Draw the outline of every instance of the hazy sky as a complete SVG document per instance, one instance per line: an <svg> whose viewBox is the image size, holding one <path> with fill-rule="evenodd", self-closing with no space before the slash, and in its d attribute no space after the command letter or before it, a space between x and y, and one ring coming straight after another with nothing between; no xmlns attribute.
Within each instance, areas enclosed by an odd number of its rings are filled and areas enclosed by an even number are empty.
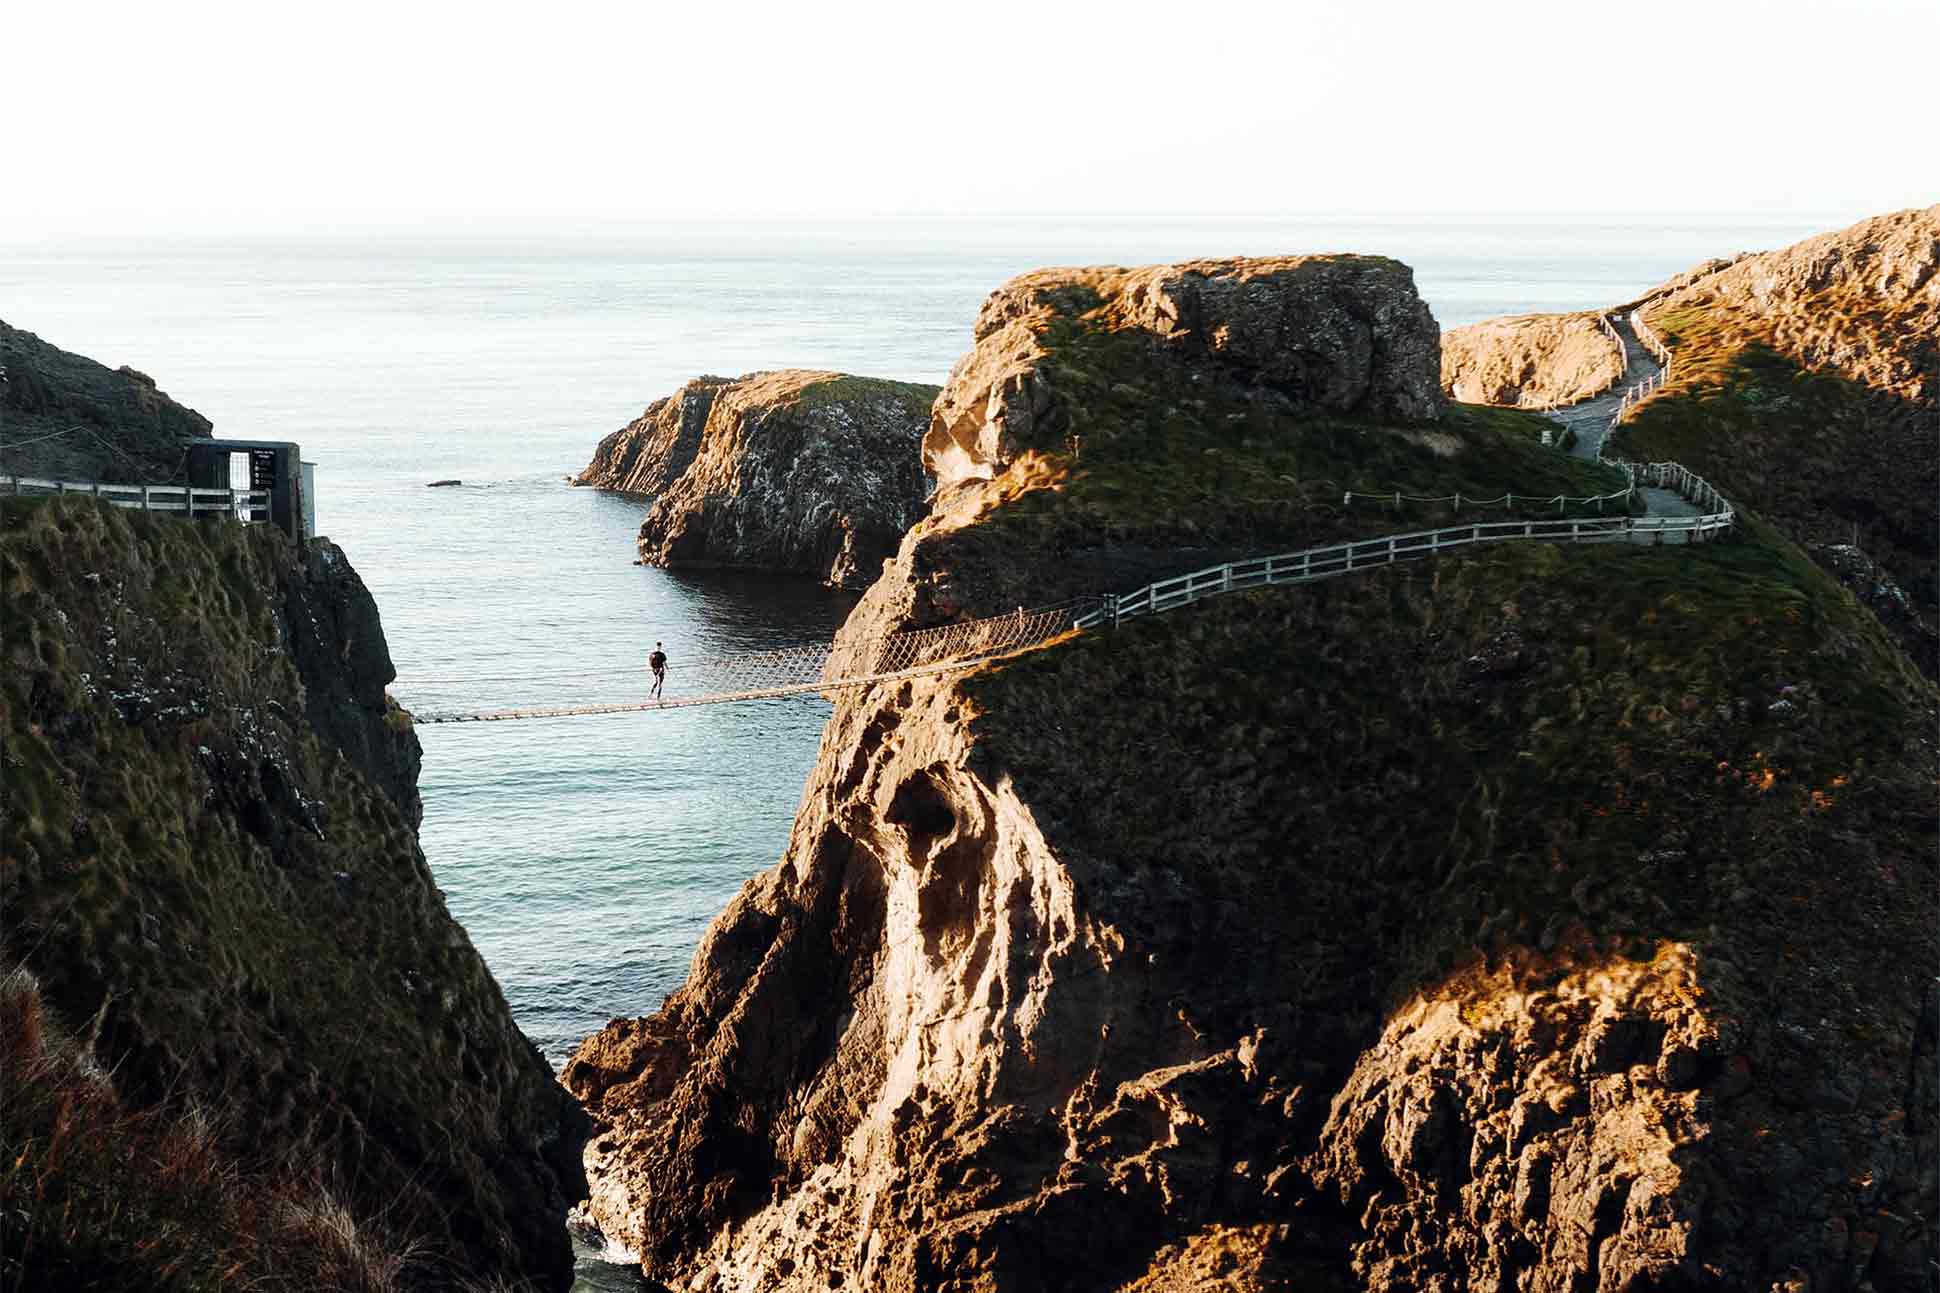
<svg viewBox="0 0 1940 1293"><path fill-rule="evenodd" d="M0 167L0 236L366 224L440 227L698 215L1071 213L1806 212L1853 216L1940 200L1934 80L1920 68L1940 46L1940 4L1932 0L1608 0L1290 0L1266 5L1190 0L1154 4L741 2L264 4L192 0L124 6L68 0L12 5L0 37L0 73L14 123Z"/></svg>

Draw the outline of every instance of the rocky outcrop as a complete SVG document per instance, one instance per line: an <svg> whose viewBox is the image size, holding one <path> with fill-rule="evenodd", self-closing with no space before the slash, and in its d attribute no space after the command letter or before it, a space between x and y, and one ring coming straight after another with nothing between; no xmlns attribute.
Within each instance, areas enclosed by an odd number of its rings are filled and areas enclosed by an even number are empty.
<svg viewBox="0 0 1940 1293"><path fill-rule="evenodd" d="M333 1233L386 1235L364 1249L365 1269L439 1287L456 1273L564 1287L572 1262L560 1219L580 1190L580 1114L515 1025L501 991L444 902L415 839L417 745L406 714L384 703L390 663L374 605L339 549L319 541L299 550L272 527L189 523L68 498L1 503L0 574L7 600L0 698L8 803L0 834L1 951L36 981L36 1003L79 1034L96 1072L112 1074L116 1106L177 1120L238 1165L232 1195L258 1178L311 1183L316 1197L255 1210L276 1228L297 1211ZM28 1270L53 1271L78 1252L95 1270L207 1264L194 1232L125 1222L201 1207L174 1176L120 1168L108 1180L64 1183L38 1167L28 1173L75 1199L76 1233L37 1243ZM340 1287L286 1252L276 1276L309 1287ZM56 1146L13 1145L39 1164Z"/></svg>
<svg viewBox="0 0 1940 1293"><path fill-rule="evenodd" d="M303 684L304 717L325 744L335 746L354 767L391 799L414 831L422 822L422 800L417 785L423 750L408 715L401 711L385 689L396 677L376 602L341 548L324 538L305 543L285 576L282 615L283 638Z"/></svg>
<svg viewBox="0 0 1940 1293"><path fill-rule="evenodd" d="M1112 332L1145 338L1158 363L1191 368L1202 379L1245 390L1272 405L1297 413L1335 413L1403 423L1437 418L1445 407L1438 385L1438 329L1406 266L1385 258L1334 256L1206 261L1132 269L1043 270L1013 280L986 300L974 327L975 346L952 371L922 445L926 468L944 485L1001 472L1027 448L1052 448L1069 421L1058 418L1050 389L1032 381L1049 321L1106 311Z"/></svg>
<svg viewBox="0 0 1940 1293"><path fill-rule="evenodd" d="M698 454L716 398L721 389L732 384L731 379L703 375L684 384L673 395L653 401L639 418L601 440L588 466L574 480L573 484L651 496L661 494L683 475Z"/></svg>
<svg viewBox="0 0 1940 1293"><path fill-rule="evenodd" d="M812 574L835 587L866 587L922 508L926 485L917 448L937 388L798 369L735 378L698 377L604 441L575 483L655 496L638 539L642 559L651 564L687 569L736 568Z"/></svg>
<svg viewBox="0 0 1940 1293"><path fill-rule="evenodd" d="M588 1149L589 1217L669 1286L690 1289L1630 1288L1917 1288L1936 1204L1936 1029L1920 968L1875 953L1931 932L1935 690L1908 671L1872 622L1782 540L1751 521L1741 541L1688 550L1503 548L1303 588L1261 591L1066 641L993 667L884 685L838 701L782 863L749 883L702 939L687 983L650 1019L618 1021L584 1044L562 1076L601 1124ZM1220 462L1244 439L1300 499L1301 465L1363 454L1363 470L1399 470L1413 444L1375 423L1345 424L1124 318L1085 272L1030 278L1031 325L988 328L938 404L943 490L851 618L838 649L860 655L879 632L998 612L1153 555L1156 537L1312 525L1249 502L1259 482ZM1485 453L1483 440L1455 438L1448 472Z"/></svg>
<svg viewBox="0 0 1940 1293"><path fill-rule="evenodd" d="M1510 316L1449 330L1442 335L1442 389L1453 399L1465 402L1520 407L1544 407L1587 399L1608 390L1624 374L1625 360L1616 343L1602 330L1594 313Z"/></svg>
<svg viewBox="0 0 1940 1293"><path fill-rule="evenodd" d="M1677 458L1768 518L1814 553L1856 546L1906 592L1910 601L1886 617L1915 659L1932 668L1932 643L1940 633L1940 511L1940 318L1940 206L1880 216L1779 250L1740 257L1667 283L1647 296L1637 312L1676 352L1671 382L1627 421L1618 443L1633 455Z"/></svg>
<svg viewBox="0 0 1940 1293"><path fill-rule="evenodd" d="M210 420L168 398L147 375L126 366L112 370L88 358L59 349L0 320L0 455L0 473L69 480L148 484L180 480L184 461L183 440L210 436Z"/></svg>
<svg viewBox="0 0 1940 1293"><path fill-rule="evenodd" d="M1646 320L1671 326L1682 311L1727 318L1773 349L1807 368L1833 370L1871 391L1894 397L1928 413L1940 405L1940 205L1879 216L1778 250L1714 262L1674 279L1646 296L1641 307Z"/></svg>

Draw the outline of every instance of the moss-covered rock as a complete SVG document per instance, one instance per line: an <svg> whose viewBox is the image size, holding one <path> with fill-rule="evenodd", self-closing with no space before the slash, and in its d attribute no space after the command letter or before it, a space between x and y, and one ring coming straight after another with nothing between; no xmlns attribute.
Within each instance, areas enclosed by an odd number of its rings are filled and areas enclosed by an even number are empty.
<svg viewBox="0 0 1940 1293"><path fill-rule="evenodd" d="M1940 494L1940 206L1885 215L1781 249L1714 264L1652 292L1638 312L1671 345L1675 358L1669 383L1628 418L1615 443L1630 457L1677 459L1761 513L1811 552L1838 545L1857 545L1907 596L1877 602L1888 624L1930 676L1940 676L1940 512L1934 501ZM1838 573L1851 562L1832 552L1825 564Z"/></svg>
<svg viewBox="0 0 1940 1293"><path fill-rule="evenodd" d="M5 597L0 693L8 809L0 833L0 895L6 955L32 970L54 1015L82 1031L131 1107L195 1100L222 1109L236 1147L317 1174L352 1208L422 1245L422 1277L460 1270L562 1283L571 1266L560 1218L577 1189L577 1113L514 1023L498 986L443 902L404 812L416 799L378 788L366 771L389 767L401 778L416 749L405 718L381 699L389 664L373 609L335 548L298 549L272 528L121 512L82 499L0 505L0 595ZM151 1184L130 1176L131 1198Z"/></svg>

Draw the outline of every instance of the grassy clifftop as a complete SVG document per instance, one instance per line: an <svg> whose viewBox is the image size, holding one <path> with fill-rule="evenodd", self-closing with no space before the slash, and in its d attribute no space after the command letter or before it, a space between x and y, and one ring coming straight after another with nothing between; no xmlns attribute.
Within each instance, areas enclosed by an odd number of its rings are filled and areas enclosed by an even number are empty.
<svg viewBox="0 0 1940 1293"><path fill-rule="evenodd" d="M542 1060L517 1031L497 985L446 907L400 807L310 725L291 638L332 620L290 625L285 599L304 559L273 529L122 513L75 499L0 508L0 591L6 599L0 703L8 796L0 853L5 955L34 975L53 1019L90 1035L95 1056L131 1108L194 1101L224 1110L232 1147L324 1181L352 1207L421 1245L427 1268L557 1278L570 1264L557 1223L572 1179L571 1115ZM51 1147L7 1122L11 1186L39 1170ZM31 1254L53 1271L66 1258L55 1235ZM344 640L319 646L325 657L353 658L366 644ZM153 1270L135 1251L93 1258ZM99 1208L127 1207L110 1192L92 1197Z"/></svg>
<svg viewBox="0 0 1940 1293"><path fill-rule="evenodd" d="M1553 505L1477 508L1478 498L1603 495L1624 488L1620 474L1542 447L1540 433L1554 424L1533 415L1459 404L1426 421L1354 412L1355 380L1419 387L1439 398L1432 320L1407 330L1421 371L1370 379L1328 349L1361 347L1374 374L1385 373L1380 324L1337 323L1310 353L1276 348L1254 369L1231 358L1233 334L1273 332L1268 323L1216 315L1202 301L1199 315L1156 323L1141 271L1042 272L1003 289L985 309L978 348L962 361L938 404L937 424L962 423L950 433L967 442L985 409L1007 404L1008 416L981 432L1015 456L995 478L945 490L904 551L917 569L951 573L943 603L986 613L1078 595L1121 590L1218 559L1482 519L1557 514ZM1418 305L1404 267L1378 258L1314 258L1359 274L1379 274L1394 295L1383 320ZM1463 495L1464 506L1342 501L1347 494ZM1306 324L1309 285L1287 290L1287 331ZM1336 387L1335 407L1315 405Z"/></svg>
<svg viewBox="0 0 1940 1293"><path fill-rule="evenodd" d="M1930 675L1940 670L1940 510L1940 306L1940 207L1883 216L1782 249L1724 263L1663 288L1645 303L1641 313L1675 351L1672 380L1628 420L1618 442L1629 455L1683 461L1806 546L1856 543L1905 590L1906 598L1876 599L1875 606Z"/></svg>
<svg viewBox="0 0 1940 1293"><path fill-rule="evenodd" d="M1929 947L1935 920L1935 696L1851 596L1755 520L1735 539L1687 551L1514 546L1302 588L1243 594L1070 642L971 677L960 686L984 779L1012 787L1083 887L1087 911L1122 930L1131 961L1165 968L1165 1005L1126 1000L1113 1039L1141 1018L1178 1019L1173 1064L1232 1047L1251 1083L1230 1095L1181 1095L1210 1135L1158 1153L1176 1174L1212 1155L1205 1205L1164 1209L1144 1225L1282 1226L1255 1275L1302 1288L1489 1287L1535 1268L1703 1287L1760 1287L1789 1268L1867 1271L1878 1288L1916 1288L1936 1198L1930 1172L1939 1112L1925 960L1886 950ZM1119 1121L1078 1134L1078 1159L1110 1162L1139 1143ZM1832 1228L1855 1246L1820 1247Z"/></svg>

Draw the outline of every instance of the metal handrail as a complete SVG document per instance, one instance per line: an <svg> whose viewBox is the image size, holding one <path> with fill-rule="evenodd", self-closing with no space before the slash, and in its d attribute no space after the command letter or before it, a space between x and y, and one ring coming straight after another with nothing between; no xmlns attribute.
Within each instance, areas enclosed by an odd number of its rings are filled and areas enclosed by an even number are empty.
<svg viewBox="0 0 1940 1293"><path fill-rule="evenodd" d="M0 485L14 496L42 495L94 497L117 507L153 512L172 512L193 515L229 514L247 522L267 519L272 495L269 491L171 485L129 485L98 482L81 482L10 475L0 476Z"/></svg>

